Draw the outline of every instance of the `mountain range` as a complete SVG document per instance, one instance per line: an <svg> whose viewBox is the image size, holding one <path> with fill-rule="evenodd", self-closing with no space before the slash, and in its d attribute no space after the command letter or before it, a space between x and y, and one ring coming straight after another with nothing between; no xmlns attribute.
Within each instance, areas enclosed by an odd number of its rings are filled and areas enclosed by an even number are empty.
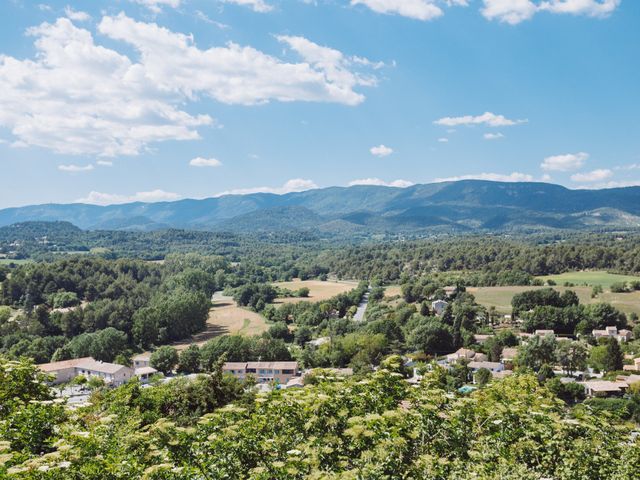
<svg viewBox="0 0 640 480"><path fill-rule="evenodd" d="M147 231L174 228L200 230L240 232L262 232L292 230L310 230L329 233L421 232L436 231L464 232L469 231L502 231L532 229L556 229L631 228L640 227L640 186L597 190L575 190L547 183L509 183L472 180L415 185L407 188L372 186L332 187L280 195L265 193L223 196L198 200L188 199L170 202L146 203L132 203L104 206L81 204L49 204L0 209L0 226L29 221L67 221L85 230L140 230Z"/></svg>

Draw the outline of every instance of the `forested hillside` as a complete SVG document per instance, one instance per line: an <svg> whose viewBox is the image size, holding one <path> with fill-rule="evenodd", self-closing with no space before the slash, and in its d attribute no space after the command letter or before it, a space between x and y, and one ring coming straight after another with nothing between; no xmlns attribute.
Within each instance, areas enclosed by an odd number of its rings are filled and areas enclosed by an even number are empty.
<svg viewBox="0 0 640 480"><path fill-rule="evenodd" d="M76 204L63 205L47 204L0 210L0 226L27 221L69 221L85 229L139 230L147 231L171 228L182 228L219 231L252 232L320 231L343 235L358 233L366 235L385 233L421 234L428 233L460 233L476 231L586 230L595 229L640 228L640 187L633 187L598 190L571 190L561 186L542 183L507 183L470 180L410 186L406 188L371 186L334 187L279 195L263 193L244 195L228 195L209 199L153 203L138 203L104 206Z"/></svg>

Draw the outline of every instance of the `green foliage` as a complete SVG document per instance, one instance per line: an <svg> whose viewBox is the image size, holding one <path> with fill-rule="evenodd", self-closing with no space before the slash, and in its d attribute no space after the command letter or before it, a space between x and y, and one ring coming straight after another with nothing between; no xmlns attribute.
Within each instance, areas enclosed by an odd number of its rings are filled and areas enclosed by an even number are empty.
<svg viewBox="0 0 640 480"><path fill-rule="evenodd" d="M427 354L434 355L438 354L449 353L454 349L453 338L450 327L434 319L429 319L423 321L412 331L408 340L408 344L413 348Z"/></svg>
<svg viewBox="0 0 640 480"><path fill-rule="evenodd" d="M535 335L518 348L517 362L519 366L529 368L537 372L545 364L553 364L556 358L557 341L553 335L548 335L543 337Z"/></svg>
<svg viewBox="0 0 640 480"><path fill-rule="evenodd" d="M150 360L150 364L152 367L165 374L171 373L178 363L179 359L177 351L174 347L167 346L160 347L151 354Z"/></svg>
<svg viewBox="0 0 640 480"><path fill-rule="evenodd" d="M623 353L618 342L615 338L609 338L607 342L606 347L605 356L603 362L603 370L609 372L614 371L618 371L623 369L624 357Z"/></svg>
<svg viewBox="0 0 640 480"><path fill-rule="evenodd" d="M483 387L487 385L491 379L492 377L491 371L485 368L480 368L479 370L475 372L474 377L475 382L480 386Z"/></svg>
<svg viewBox="0 0 640 480"><path fill-rule="evenodd" d="M76 292L58 292L50 296L50 301L54 309L55 308L64 308L79 305L80 301Z"/></svg>
<svg viewBox="0 0 640 480"><path fill-rule="evenodd" d="M200 371L201 359L200 349L197 345L193 344L185 349L179 354L178 365L177 369L178 373L187 374L197 373Z"/></svg>

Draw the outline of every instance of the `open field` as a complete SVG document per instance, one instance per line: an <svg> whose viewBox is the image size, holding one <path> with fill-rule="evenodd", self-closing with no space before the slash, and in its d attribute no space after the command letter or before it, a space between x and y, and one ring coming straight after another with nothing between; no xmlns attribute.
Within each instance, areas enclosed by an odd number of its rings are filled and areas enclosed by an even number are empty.
<svg viewBox="0 0 640 480"><path fill-rule="evenodd" d="M592 287L554 287L554 289L560 292L567 290L572 290L576 292L582 304L603 303L610 303L621 311L628 313L634 312L640 315L640 292L622 293L612 293L607 291L592 300L591 295ZM501 314L511 314L511 300L515 294L530 290L547 287L491 287L467 288L467 291L475 296L478 303L488 308L492 306Z"/></svg>
<svg viewBox="0 0 640 480"><path fill-rule="evenodd" d="M294 291L304 287L309 288L310 292L308 297L304 298L302 297L280 298L276 299L275 304L288 303L293 303L303 301L317 302L326 300L339 294L350 291L357 287L357 282L341 281L295 280L290 282L279 282L272 284L276 287L285 288Z"/></svg>
<svg viewBox="0 0 640 480"><path fill-rule="evenodd" d="M33 262L33 260L29 259L10 259L0 258L0 265L8 265L12 264L19 265Z"/></svg>
<svg viewBox="0 0 640 480"><path fill-rule="evenodd" d="M580 272L570 272L557 275L543 276L538 278L544 281L551 279L557 283L557 285L562 285L567 282L577 285L585 285L592 286L599 285L606 289L609 289L613 283L635 281L640 281L640 277L636 276L613 274L603 271L584 271Z"/></svg>
<svg viewBox="0 0 640 480"><path fill-rule="evenodd" d="M186 340L173 344L178 350L183 349L192 344L202 345L211 339L218 336L227 334L258 335L269 329L265 318L259 314L250 310L238 307L231 297L226 297L216 293L213 299L213 306L210 311L206 329Z"/></svg>
<svg viewBox="0 0 640 480"><path fill-rule="evenodd" d="M385 297L391 297L398 296L402 295L401 288L400 286L396 285L392 285L385 288Z"/></svg>

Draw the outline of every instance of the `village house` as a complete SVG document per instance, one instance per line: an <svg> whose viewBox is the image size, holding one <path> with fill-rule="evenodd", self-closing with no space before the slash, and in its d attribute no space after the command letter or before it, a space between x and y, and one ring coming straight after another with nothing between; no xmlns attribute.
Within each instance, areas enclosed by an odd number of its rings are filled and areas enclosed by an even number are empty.
<svg viewBox="0 0 640 480"><path fill-rule="evenodd" d="M614 338L620 342L626 342L632 339L632 332L628 330L624 329L618 330L616 326L608 326L603 330L593 330L592 333L593 337L597 340L601 338Z"/></svg>
<svg viewBox="0 0 640 480"><path fill-rule="evenodd" d="M504 365L509 367L512 368L515 359L518 353L518 349L516 348L503 348L501 355L501 361Z"/></svg>
<svg viewBox="0 0 640 480"><path fill-rule="evenodd" d="M90 357L61 361L38 365L39 369L44 372L54 376L53 384L67 383L76 377L82 375L88 378L93 377L98 377L103 379L105 383L111 386L118 386L123 384L130 380L135 374L134 369L121 365L98 361Z"/></svg>
<svg viewBox="0 0 640 480"><path fill-rule="evenodd" d="M157 374L158 372L155 368L148 366L144 367L136 368L134 372L137 377L139 378L142 383L147 383L153 375Z"/></svg>
<svg viewBox="0 0 640 480"><path fill-rule="evenodd" d="M150 367L150 360L151 354L149 353L145 353L134 356L132 360L134 369L136 369L146 367Z"/></svg>
<svg viewBox="0 0 640 480"><path fill-rule="evenodd" d="M640 371L640 358L635 358L637 359L633 359L633 364L631 365L625 365L623 366L623 370L628 371Z"/></svg>
<svg viewBox="0 0 640 480"><path fill-rule="evenodd" d="M437 315L442 315L446 309L447 305L448 307L448 302L447 302L443 300L436 300L432 302L431 307L432 305L432 309L436 314Z"/></svg>
<svg viewBox="0 0 640 480"><path fill-rule="evenodd" d="M620 396L624 394L630 385L628 384L625 377L618 377L617 381L595 380L590 380L583 382L577 382L584 386L586 395L589 397L599 397ZM622 378L625 378L625 380L618 380Z"/></svg>
<svg viewBox="0 0 640 480"><path fill-rule="evenodd" d="M243 380L249 376L254 377L258 383L262 384L275 382L276 384L285 385L293 378L299 376L299 368L297 362L228 362L223 365L223 372L233 375L238 379Z"/></svg>
<svg viewBox="0 0 640 480"><path fill-rule="evenodd" d="M489 370L492 374L496 374L505 370L504 366L501 362L478 361L470 361L467 366L474 373L483 368Z"/></svg>
<svg viewBox="0 0 640 480"><path fill-rule="evenodd" d="M476 355L479 355L474 351L469 349L461 348L455 352L451 354L447 355L446 359L448 364L454 364L461 360L471 360L475 359Z"/></svg>

